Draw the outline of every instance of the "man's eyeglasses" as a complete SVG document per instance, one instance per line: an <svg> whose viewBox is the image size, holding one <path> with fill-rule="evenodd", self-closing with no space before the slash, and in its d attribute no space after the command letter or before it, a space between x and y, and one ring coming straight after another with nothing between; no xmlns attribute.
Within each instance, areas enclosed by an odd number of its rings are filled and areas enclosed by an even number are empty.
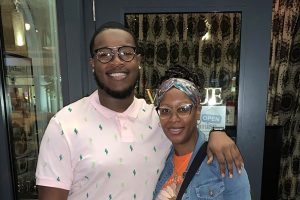
<svg viewBox="0 0 300 200"><path fill-rule="evenodd" d="M175 108L175 111L178 117L180 118L184 118L189 116L190 115L193 108L193 104L184 104ZM166 106L159 106L161 107L157 107L156 110L158 114L161 119L170 119L174 112L174 109L171 108Z"/></svg>
<svg viewBox="0 0 300 200"><path fill-rule="evenodd" d="M132 61L136 54L136 47L128 46L120 46L118 47L105 47L97 49L93 52L95 52L94 56L96 56L97 60L102 63L104 64L109 62L114 59L115 54L118 54L118 57L123 61L128 62Z"/></svg>

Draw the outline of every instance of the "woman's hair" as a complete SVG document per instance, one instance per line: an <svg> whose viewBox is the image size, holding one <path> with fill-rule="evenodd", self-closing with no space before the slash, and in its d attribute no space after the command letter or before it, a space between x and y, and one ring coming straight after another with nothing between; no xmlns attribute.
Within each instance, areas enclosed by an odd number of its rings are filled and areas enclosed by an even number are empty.
<svg viewBox="0 0 300 200"><path fill-rule="evenodd" d="M178 64L175 65L169 68L165 71L165 75L161 78L160 83L161 83L166 80L172 78L180 78L188 80L194 83L198 88L199 89L203 87L202 85L201 87L201 81L199 77L196 72L195 72L193 68L189 67L182 66Z"/></svg>
<svg viewBox="0 0 300 200"><path fill-rule="evenodd" d="M90 54L92 58L94 56L94 52L93 51L95 39L97 35L105 30L110 29L117 29L122 30L128 33L133 37L131 38L133 38L136 48L138 44L136 39L133 33L121 23L119 22L111 21L103 24L98 28L97 29L94 33L90 42Z"/></svg>

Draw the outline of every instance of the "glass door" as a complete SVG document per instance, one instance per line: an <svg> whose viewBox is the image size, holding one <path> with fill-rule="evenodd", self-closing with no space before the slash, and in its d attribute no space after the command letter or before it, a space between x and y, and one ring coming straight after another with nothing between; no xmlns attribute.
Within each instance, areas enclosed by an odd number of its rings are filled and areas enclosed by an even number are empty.
<svg viewBox="0 0 300 200"><path fill-rule="evenodd" d="M62 106L61 83L59 60L55 1L45 1L1 0L1 25L2 29L1 36L3 42L1 51L3 60L2 59L1 74L4 91L3 96L7 119L7 133L2 133L7 135L11 161L11 170L12 174L15 199L37 199L37 190L35 184L35 172L39 148L39 144L49 120Z"/></svg>

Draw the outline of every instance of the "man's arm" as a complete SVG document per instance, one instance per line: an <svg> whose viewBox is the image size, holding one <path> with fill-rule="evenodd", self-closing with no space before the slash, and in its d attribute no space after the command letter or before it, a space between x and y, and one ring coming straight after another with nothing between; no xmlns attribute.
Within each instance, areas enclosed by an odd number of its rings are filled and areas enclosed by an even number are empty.
<svg viewBox="0 0 300 200"><path fill-rule="evenodd" d="M224 131L212 131L209 136L208 146L207 150L208 162L206 163L210 164L212 162L214 154L216 156L220 166L220 172L223 177L225 176L225 162L226 160L229 176L232 177L233 175L233 162L234 162L239 173L240 173L243 166L244 166L244 162L241 154L238 148L232 139L228 136L226 134Z"/></svg>
<svg viewBox="0 0 300 200"><path fill-rule="evenodd" d="M38 186L38 194L39 200L67 200L69 191L67 190L62 189L58 188L42 186Z"/></svg>

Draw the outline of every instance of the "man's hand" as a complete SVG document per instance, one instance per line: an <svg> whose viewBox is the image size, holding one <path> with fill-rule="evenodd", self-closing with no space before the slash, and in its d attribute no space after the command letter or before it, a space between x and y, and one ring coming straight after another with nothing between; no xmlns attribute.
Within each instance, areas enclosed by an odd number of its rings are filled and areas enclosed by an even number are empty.
<svg viewBox="0 0 300 200"><path fill-rule="evenodd" d="M220 166L220 172L223 178L225 175L225 161L227 162L227 166L229 175L229 177L233 177L233 162L234 162L239 173L240 175L241 170L244 165L243 159L238 148L232 139L228 136L227 136L225 132L221 131L214 131L210 133L207 151L208 160L207 162L208 164L212 163L214 154L216 156Z"/></svg>

